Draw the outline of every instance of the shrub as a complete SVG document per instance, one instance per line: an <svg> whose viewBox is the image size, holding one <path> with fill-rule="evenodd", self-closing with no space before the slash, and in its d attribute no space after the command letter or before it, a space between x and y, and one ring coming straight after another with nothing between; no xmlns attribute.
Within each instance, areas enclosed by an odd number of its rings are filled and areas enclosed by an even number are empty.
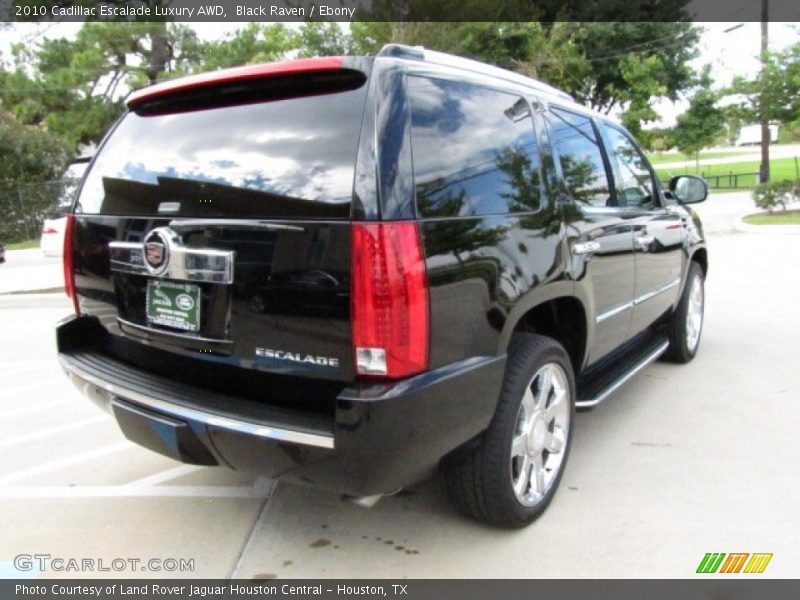
<svg viewBox="0 0 800 600"><path fill-rule="evenodd" d="M783 181L775 181L759 184L753 189L753 198L756 206L767 211L771 214L778 205L785 211L788 204L795 201L800 200L800 180L794 181L785 180Z"/></svg>

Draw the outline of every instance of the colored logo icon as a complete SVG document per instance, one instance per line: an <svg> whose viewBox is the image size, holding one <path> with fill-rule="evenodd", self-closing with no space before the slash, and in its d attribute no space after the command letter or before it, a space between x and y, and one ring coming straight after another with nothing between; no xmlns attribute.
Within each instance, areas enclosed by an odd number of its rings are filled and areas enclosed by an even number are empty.
<svg viewBox="0 0 800 600"><path fill-rule="evenodd" d="M773 553L706 553L695 572L704 574L717 573L723 574L740 573L759 574L764 572L773 556Z"/></svg>

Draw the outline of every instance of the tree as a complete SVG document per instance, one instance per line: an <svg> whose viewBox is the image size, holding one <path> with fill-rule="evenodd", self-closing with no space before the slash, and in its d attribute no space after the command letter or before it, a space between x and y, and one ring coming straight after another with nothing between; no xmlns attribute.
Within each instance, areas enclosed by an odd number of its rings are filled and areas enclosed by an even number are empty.
<svg viewBox="0 0 800 600"><path fill-rule="evenodd" d="M198 62L202 47L193 31L185 25L141 22L91 22L83 25L74 40L61 39L43 39L36 47L25 47L19 44L12 48L13 70L0 73L0 103L24 124L43 125L73 145L97 142L122 110L121 96L126 92L167 77L188 72Z"/></svg>
<svg viewBox="0 0 800 600"><path fill-rule="evenodd" d="M193 70L199 72L260 62L266 62L278 60L286 57L289 52L297 48L299 44L299 38L283 24L277 23L266 26L258 23L249 23L244 27L220 40L205 43L200 50L201 59L193 66Z"/></svg>
<svg viewBox="0 0 800 600"><path fill-rule="evenodd" d="M659 78L663 68L663 62L659 56L650 56L645 58L635 55L628 58L621 66L623 79L627 82L627 86L617 92L621 103L628 107L621 113L621 121L632 134L647 148L651 148L654 140L650 134L643 129L643 124L657 120L659 115L653 107L652 99L668 95L667 85Z"/></svg>
<svg viewBox="0 0 800 600"><path fill-rule="evenodd" d="M763 115L768 121L778 121L786 123L800 119L800 42L781 51L767 53L764 69L751 80L736 76L726 94L740 94L742 99L737 105L740 116L759 123Z"/></svg>
<svg viewBox="0 0 800 600"><path fill-rule="evenodd" d="M375 53L385 44L391 42L423 46L489 62L539 79L571 94L579 101L607 113L620 107L629 112L625 123L638 132L643 122L654 120L655 114L650 107L655 98L664 97L676 100L680 92L692 85L693 73L689 63L696 55L699 30L689 22L566 22L572 15L553 9L544 12L543 22L464 22L443 24L428 22L402 23L354 23L351 29L351 47L359 53ZM665 2L666 10L649 16L656 21L662 14L678 14Z"/></svg>
<svg viewBox="0 0 800 600"><path fill-rule="evenodd" d="M761 57L762 67L757 76L750 80L740 77L735 78L728 93L741 95L743 101L738 104L739 111L748 121L761 123L762 128L762 160L759 180L762 184L769 180L769 155L768 124L773 121L789 123L800 118L800 42L779 52L771 52L766 49L765 33L762 33L762 52Z"/></svg>
<svg viewBox="0 0 800 600"><path fill-rule="evenodd" d="M725 112L717 106L719 94L712 89L711 67L707 65L702 71L697 82L697 88L691 99L688 110L677 117L677 122L672 134L672 144L682 152L688 155L694 154L696 158L696 169L699 170L699 151L710 146L725 132Z"/></svg>
<svg viewBox="0 0 800 600"><path fill-rule="evenodd" d="M631 101L630 87L645 83L645 89L634 93L640 98L644 98L644 92L656 91L658 96L665 96L674 101L680 92L692 85L694 75L689 63L697 54L696 46L699 39L699 30L689 22L657 22L659 16L652 16L653 22L615 22L567 23L573 42L580 52L591 63L591 68L585 77L574 80L569 90L580 102L590 105L594 109L607 113L620 105L624 106ZM647 78L641 78L641 70L646 70Z"/></svg>
<svg viewBox="0 0 800 600"><path fill-rule="evenodd" d="M0 110L0 154L3 158L0 162L0 214L4 215L0 222L0 238L7 242L20 241L34 237L38 234L43 217L48 216L57 203L61 189L55 180L60 178L69 161L70 151L68 144L56 136L39 127L22 125L11 113Z"/></svg>
<svg viewBox="0 0 800 600"><path fill-rule="evenodd" d="M296 44L299 50L298 56L302 57L321 56L341 56L349 53L350 46L348 37L337 23L307 22L300 27L296 40Z"/></svg>

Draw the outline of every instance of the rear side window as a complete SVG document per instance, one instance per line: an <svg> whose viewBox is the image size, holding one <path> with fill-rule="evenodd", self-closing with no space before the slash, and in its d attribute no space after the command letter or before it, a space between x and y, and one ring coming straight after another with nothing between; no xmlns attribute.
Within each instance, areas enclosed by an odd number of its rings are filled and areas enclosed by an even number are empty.
<svg viewBox="0 0 800 600"><path fill-rule="evenodd" d="M522 97L477 86L447 80L410 76L408 80L411 107L412 141L417 208L422 217L463 216L524 212L538 210L541 200L541 164L528 102Z"/></svg>
<svg viewBox="0 0 800 600"><path fill-rule="evenodd" d="M82 188L77 209L85 213L143 216L150 215L212 217L295 217L349 219L357 151L366 87L362 85L359 89L322 95L299 97L165 114L141 115L131 112L125 116L102 148Z"/></svg>
<svg viewBox="0 0 800 600"><path fill-rule="evenodd" d="M597 206L607 206L612 204L611 190L599 141L591 120L585 116L552 107L549 116L551 141L557 155L568 191L575 200L581 203Z"/></svg>

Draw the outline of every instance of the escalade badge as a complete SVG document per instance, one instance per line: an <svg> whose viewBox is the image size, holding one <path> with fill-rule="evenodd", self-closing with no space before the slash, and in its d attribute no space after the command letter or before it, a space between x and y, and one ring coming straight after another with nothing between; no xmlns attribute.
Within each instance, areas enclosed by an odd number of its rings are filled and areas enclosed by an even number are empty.
<svg viewBox="0 0 800 600"><path fill-rule="evenodd" d="M299 363L310 363L318 366L339 367L339 359L335 357L331 357L307 355L280 350L276 350L268 348L255 347L255 352L256 356L277 360L294 362Z"/></svg>

